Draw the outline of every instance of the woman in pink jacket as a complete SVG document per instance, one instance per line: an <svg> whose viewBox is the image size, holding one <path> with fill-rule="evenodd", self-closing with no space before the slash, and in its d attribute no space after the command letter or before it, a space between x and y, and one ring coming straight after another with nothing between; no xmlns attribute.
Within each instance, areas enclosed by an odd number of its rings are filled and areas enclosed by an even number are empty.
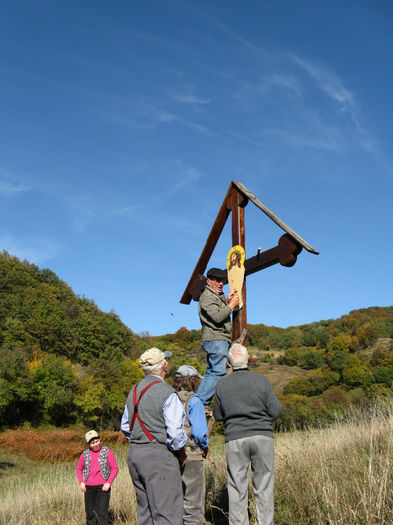
<svg viewBox="0 0 393 525"><path fill-rule="evenodd" d="M85 438L89 446L80 456L76 469L77 478L81 489L84 493L86 517L86 525L108 525L108 512L110 496L110 488L118 472L118 466L114 454L109 448L102 446L98 433L93 430L86 433Z"/></svg>

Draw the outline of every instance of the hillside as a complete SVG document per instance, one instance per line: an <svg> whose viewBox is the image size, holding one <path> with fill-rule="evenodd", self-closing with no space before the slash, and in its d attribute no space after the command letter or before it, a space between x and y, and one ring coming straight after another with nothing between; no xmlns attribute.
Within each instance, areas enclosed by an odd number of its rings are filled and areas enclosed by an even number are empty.
<svg viewBox="0 0 393 525"><path fill-rule="evenodd" d="M324 320L294 327L283 328L266 326L262 324L248 326L248 338L251 368L266 375L270 380L284 407L283 414L277 424L283 430L294 428L305 428L313 425L330 423L354 404L363 404L377 396L391 396L393 380L393 306L354 310L338 319ZM150 342L164 349L175 350L182 360L194 358L196 363L203 363L205 358L200 348L200 332L181 328L174 334L150 338Z"/></svg>
<svg viewBox="0 0 393 525"><path fill-rule="evenodd" d="M48 269L43 269L3 252L0 256L0 427L16 426L24 423L39 424L43 422L64 425L80 421L88 425L117 428L126 397L131 385L142 376L137 359L143 350L153 345L172 352L171 366L173 372L180 364L190 363L203 373L205 368L205 355L200 346L201 332L182 327L176 333L153 337L146 334L141 338L123 324L114 312L104 313L91 300L76 296L68 285ZM287 328L269 327L262 324L249 326L250 367L267 375L285 407L279 426L285 430L294 426L302 427L322 421L328 422L348 406L377 395L391 395L393 378L393 306L355 310L340 318Z"/></svg>
<svg viewBox="0 0 393 525"><path fill-rule="evenodd" d="M142 375L135 360L148 345L122 323L114 312L104 313L89 299L77 297L68 285L48 269L43 269L2 252L0 260L0 427L19 425L25 422L38 423L45 421L57 425L65 425L80 420L88 424L118 425L118 419L131 384Z"/></svg>
<svg viewBox="0 0 393 525"><path fill-rule="evenodd" d="M114 312L104 313L89 299L77 297L68 285L48 269L40 269L34 265L2 252L0 256L0 346L8 348L16 347L25 349L30 355L36 350L65 356L78 363L87 364L92 360L104 354L110 359L115 351L129 357L136 358L144 346L139 337L123 324Z"/></svg>

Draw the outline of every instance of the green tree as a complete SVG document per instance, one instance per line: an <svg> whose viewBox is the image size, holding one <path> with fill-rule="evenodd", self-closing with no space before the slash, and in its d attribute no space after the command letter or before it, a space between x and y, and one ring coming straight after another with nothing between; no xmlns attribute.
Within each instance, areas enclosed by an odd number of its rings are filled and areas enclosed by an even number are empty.
<svg viewBox="0 0 393 525"><path fill-rule="evenodd" d="M359 344L364 348L368 346L378 335L378 333L375 327L371 322L366 322L359 327L356 332L356 335L359 341Z"/></svg>
<svg viewBox="0 0 393 525"><path fill-rule="evenodd" d="M319 368L309 372L306 376L292 378L284 388L284 394L298 394L308 396L314 396L320 394L330 386L338 383L339 378L339 374L329 370Z"/></svg>
<svg viewBox="0 0 393 525"><path fill-rule="evenodd" d="M327 349L329 353L333 353L338 351L349 352L353 351L358 343L357 339L349 335L345 334L340 334L336 336L331 338L330 338L327 344Z"/></svg>
<svg viewBox="0 0 393 525"><path fill-rule="evenodd" d="M25 326L21 320L9 317L5 319L4 327L3 332L3 347L11 349L14 348L23 348L30 352L38 348L38 344L36 343L34 339L26 330Z"/></svg>
<svg viewBox="0 0 393 525"><path fill-rule="evenodd" d="M372 370L372 377L375 382L375 383L379 383L383 384L387 387L392 387L393 381L393 366L379 366L381 367L377 367Z"/></svg>
<svg viewBox="0 0 393 525"><path fill-rule="evenodd" d="M83 376L80 385L80 389L74 401L83 422L86 426L94 425L99 421L100 421L103 409L102 402L104 398L106 387L104 383L93 376L87 374Z"/></svg>
<svg viewBox="0 0 393 525"><path fill-rule="evenodd" d="M107 360L100 358L91 363L87 374L83 377L81 387L81 392L75 401L82 418L85 422L97 422L101 428L109 427L117 429L119 428L120 419L126 402L127 396L133 385L141 380L144 374L139 364L139 360L133 361L126 357L121 361L108 362ZM97 385L97 392L95 392L95 385Z"/></svg>
<svg viewBox="0 0 393 525"><path fill-rule="evenodd" d="M324 361L323 356L317 351L311 349L303 353L303 355L299 358L298 362L298 366L305 369L309 370L319 368L323 365Z"/></svg>
<svg viewBox="0 0 393 525"><path fill-rule="evenodd" d="M74 399L79 387L79 382L75 372L74 366L66 359L50 354L43 354L42 357L35 358L30 364L30 368L38 402L45 417L51 422L59 426L63 426L75 420L75 414Z"/></svg>
<svg viewBox="0 0 393 525"><path fill-rule="evenodd" d="M29 371L27 361L27 352L17 348L12 349L6 348L0 348L0 427L18 425L34 416L34 391L31 377Z"/></svg>
<svg viewBox="0 0 393 525"><path fill-rule="evenodd" d="M339 350L333 353L328 359L328 364L330 368L334 371L339 371L341 372L344 367L347 360L348 355L345 351Z"/></svg>
<svg viewBox="0 0 393 525"><path fill-rule="evenodd" d="M359 386L366 386L371 382L372 378L370 372L360 365L355 365L353 366L345 366L342 371L343 382L351 388Z"/></svg>
<svg viewBox="0 0 393 525"><path fill-rule="evenodd" d="M295 394L291 394L291 395L279 397L283 408L282 414L275 424L279 431L290 431L298 429L305 429L311 426L315 423L315 415L311 399L301 395Z"/></svg>
<svg viewBox="0 0 393 525"><path fill-rule="evenodd" d="M391 348L381 347L377 347L373 352L370 361L371 366L377 367L378 366L393 366L393 351Z"/></svg>

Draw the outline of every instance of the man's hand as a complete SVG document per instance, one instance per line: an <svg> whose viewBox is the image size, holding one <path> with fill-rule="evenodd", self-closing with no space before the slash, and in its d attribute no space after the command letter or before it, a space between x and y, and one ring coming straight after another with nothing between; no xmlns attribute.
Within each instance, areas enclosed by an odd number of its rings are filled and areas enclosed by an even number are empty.
<svg viewBox="0 0 393 525"><path fill-rule="evenodd" d="M240 301L239 296L237 290L233 290L228 296L227 301L228 305L231 309L232 310L239 306Z"/></svg>
<svg viewBox="0 0 393 525"><path fill-rule="evenodd" d="M186 453L184 447L177 451L177 454L180 466L182 468L185 466L187 459Z"/></svg>
<svg viewBox="0 0 393 525"><path fill-rule="evenodd" d="M204 459L208 459L209 455L210 455L210 451L208 447L204 449L202 456Z"/></svg>
<svg viewBox="0 0 393 525"><path fill-rule="evenodd" d="M81 482L80 485L80 489L83 491L81 492L86 492L86 487L84 482Z"/></svg>
<svg viewBox="0 0 393 525"><path fill-rule="evenodd" d="M104 483L104 485L102 487L102 491L104 492L108 492L110 488L111 484L110 486L110 483Z"/></svg>

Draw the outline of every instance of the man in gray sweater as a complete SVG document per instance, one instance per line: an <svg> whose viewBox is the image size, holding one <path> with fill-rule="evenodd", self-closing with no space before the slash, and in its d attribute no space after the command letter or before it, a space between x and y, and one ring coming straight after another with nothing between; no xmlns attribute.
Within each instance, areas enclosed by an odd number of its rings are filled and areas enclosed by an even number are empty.
<svg viewBox="0 0 393 525"><path fill-rule="evenodd" d="M227 271L216 268L211 268L207 273L207 277L206 286L199 299L199 314L202 327L202 346L207 355L207 369L204 378L201 382L197 391L197 394L205 407L208 407L215 391L216 382L220 377L225 376L228 351L232 338L231 312L239 305L239 298L235 290L229 294L227 299L222 291L224 285L227 279Z"/></svg>
<svg viewBox="0 0 393 525"><path fill-rule="evenodd" d="M250 461L252 466L254 495L257 510L256 525L272 525L274 513L274 453L273 430L272 422L281 414L282 408L267 378L261 374L250 372L247 367L248 363L248 353L246 348L239 344L233 344L229 351L228 358L234 372L217 381L214 403L213 414L216 420L224 422L225 429L226 451L228 475L229 525L245 525L249 524L248 515L248 477Z"/></svg>

